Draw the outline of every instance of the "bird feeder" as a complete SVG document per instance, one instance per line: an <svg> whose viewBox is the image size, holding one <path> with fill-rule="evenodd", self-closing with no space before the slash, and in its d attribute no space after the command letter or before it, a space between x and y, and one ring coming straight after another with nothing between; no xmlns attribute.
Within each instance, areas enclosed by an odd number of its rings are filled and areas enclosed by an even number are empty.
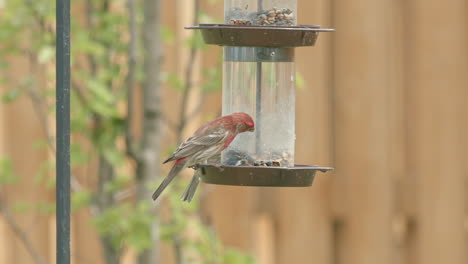
<svg viewBox="0 0 468 264"><path fill-rule="evenodd" d="M334 31L330 29L325 29L315 25L296 25L297 17L297 0L225 0L224 24L200 24L186 29L200 29L205 43L224 46L222 105L223 116L239 111L247 113L255 120L255 133L241 133L223 153L221 159L221 166L201 165L200 179L207 183L217 184L251 186L310 186L317 171L325 172L333 168L305 165L296 165L294 161L295 127L295 47L313 46L320 32Z"/></svg>

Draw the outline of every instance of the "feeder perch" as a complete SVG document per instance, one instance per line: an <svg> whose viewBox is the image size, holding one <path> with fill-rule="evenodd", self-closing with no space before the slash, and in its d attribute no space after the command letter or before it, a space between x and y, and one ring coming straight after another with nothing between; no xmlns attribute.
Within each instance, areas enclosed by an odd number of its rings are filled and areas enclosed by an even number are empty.
<svg viewBox="0 0 468 264"><path fill-rule="evenodd" d="M203 24L185 28L201 30L205 43L224 46L222 106L223 116L236 112L245 112L252 116L255 122L255 133L241 133L221 155L221 166L199 165L201 180L206 183L227 185L291 187L310 186L317 171L325 172L333 168L308 165L295 165L294 160L295 128L295 67L294 56L296 47L313 46L317 39L319 32L328 32L334 30L321 28L316 25L296 25L297 17L297 0L225 0L224 24Z"/></svg>

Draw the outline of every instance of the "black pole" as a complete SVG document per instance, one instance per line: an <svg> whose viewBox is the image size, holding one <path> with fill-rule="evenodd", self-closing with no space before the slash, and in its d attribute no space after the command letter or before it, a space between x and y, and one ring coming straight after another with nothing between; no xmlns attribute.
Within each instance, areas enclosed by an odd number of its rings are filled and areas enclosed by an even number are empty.
<svg viewBox="0 0 468 264"><path fill-rule="evenodd" d="M56 153L56 261L57 264L70 264L70 0L56 0L56 30L57 34L56 41L56 144L57 148Z"/></svg>

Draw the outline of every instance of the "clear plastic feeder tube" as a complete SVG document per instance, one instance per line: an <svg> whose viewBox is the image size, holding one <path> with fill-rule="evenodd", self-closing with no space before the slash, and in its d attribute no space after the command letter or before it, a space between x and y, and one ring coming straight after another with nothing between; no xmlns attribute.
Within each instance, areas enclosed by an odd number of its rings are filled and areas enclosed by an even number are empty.
<svg viewBox="0 0 468 264"><path fill-rule="evenodd" d="M297 20L296 18L297 0L225 0L225 24L246 25L277 26L286 26L295 25Z"/></svg>
<svg viewBox="0 0 468 264"><path fill-rule="evenodd" d="M255 132L251 133L247 132L240 134L227 150L223 152L222 161L223 165L251 165L294 167L295 117L295 75L294 48L231 47L224 47L223 77L223 115L239 112L245 112L251 115L255 122Z"/></svg>

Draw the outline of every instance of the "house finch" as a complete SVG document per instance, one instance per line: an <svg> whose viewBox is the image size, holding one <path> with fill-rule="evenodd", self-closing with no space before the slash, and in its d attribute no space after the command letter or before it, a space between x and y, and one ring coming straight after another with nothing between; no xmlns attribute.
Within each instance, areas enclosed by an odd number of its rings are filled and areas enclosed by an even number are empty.
<svg viewBox="0 0 468 264"><path fill-rule="evenodd" d="M163 164L171 161L175 161L174 165L167 176L156 190L152 196L153 200L157 199L163 191L183 168L190 167L205 162L212 157L226 149L239 133L250 131L254 131L254 122L250 116L245 113L239 112L233 114L221 117L207 123L200 127L193 135L183 142L171 156ZM182 195L181 200L189 202L191 201L198 185L199 181L196 172L189 185Z"/></svg>

